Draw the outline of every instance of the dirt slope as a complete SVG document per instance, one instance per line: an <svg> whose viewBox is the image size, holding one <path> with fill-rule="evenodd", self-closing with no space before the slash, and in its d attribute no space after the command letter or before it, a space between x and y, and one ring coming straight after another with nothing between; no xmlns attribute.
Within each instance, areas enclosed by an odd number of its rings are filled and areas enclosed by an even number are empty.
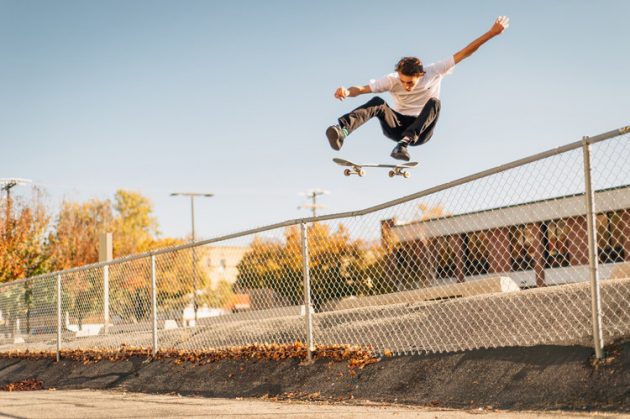
<svg viewBox="0 0 630 419"><path fill-rule="evenodd" d="M337 362L321 359L310 365L303 365L297 358L279 361L255 360L223 360L204 365L170 359L153 360L137 357L114 362L106 361L85 364L79 361L63 360L58 364L48 359L0 359L0 388L17 381L30 378L41 380L45 388L125 389L136 392L193 394L210 397L249 397L292 398L312 400L366 400L448 407L490 407L504 409L541 409L596 410L630 412L630 341L607 348L606 360L595 365L592 361L592 349L579 346L542 346L505 348L469 351L460 353L384 358L363 368L351 368L346 361Z"/></svg>

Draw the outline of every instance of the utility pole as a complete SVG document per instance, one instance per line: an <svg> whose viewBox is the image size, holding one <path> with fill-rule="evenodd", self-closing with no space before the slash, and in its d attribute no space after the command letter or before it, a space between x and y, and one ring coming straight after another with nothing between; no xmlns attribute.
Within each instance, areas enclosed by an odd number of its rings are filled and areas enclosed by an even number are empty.
<svg viewBox="0 0 630 419"><path fill-rule="evenodd" d="M310 209L312 212L312 216L315 217L317 216L317 209L322 209L326 207L317 204L317 197L323 195L327 195L331 193L327 190L319 189L312 189L305 192L302 192L298 195L305 196L311 200L312 203L299 206L298 205L298 209Z"/></svg>
<svg viewBox="0 0 630 419"><path fill-rule="evenodd" d="M6 207L5 230L5 235L8 239L11 233L11 189L16 186L31 183L31 180L26 179L14 178L7 178L3 179L0 179L0 189L6 192L7 200Z"/></svg>
<svg viewBox="0 0 630 419"><path fill-rule="evenodd" d="M0 179L0 189L6 192L7 199L6 206L5 232L5 238L8 242L11 239L13 226L11 212L11 189L16 186L31 183L32 180L16 178L9 178L7 179ZM24 302L27 308L26 315L26 326L27 334L30 334L30 319L32 299L31 282L27 281L24 284L25 291L24 292Z"/></svg>
<svg viewBox="0 0 630 419"><path fill-rule="evenodd" d="M185 196L190 197L191 209L191 221L192 227L191 238L191 242L195 244L195 229L194 206L194 197L211 197L215 195L208 193L180 192L175 192L170 194L172 196ZM197 290L197 280L196 257L196 249L194 246L191 248L192 252L192 265L193 287L193 295L192 300L194 313L194 317L195 325L197 324L198 316L197 317L198 309L198 305L196 300Z"/></svg>

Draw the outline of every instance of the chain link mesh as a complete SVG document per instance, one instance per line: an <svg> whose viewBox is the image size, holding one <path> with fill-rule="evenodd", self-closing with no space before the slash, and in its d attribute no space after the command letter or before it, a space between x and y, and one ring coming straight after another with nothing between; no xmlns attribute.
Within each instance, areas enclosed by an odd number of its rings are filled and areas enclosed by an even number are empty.
<svg viewBox="0 0 630 419"><path fill-rule="evenodd" d="M313 279L314 300L322 302L316 322L316 342L329 343L341 341L373 346L379 352L406 353L456 351L483 347L582 342L590 335L590 293L588 284L567 285L586 281L588 272L582 264L588 263L587 247L580 238L587 235L585 225L580 218L585 213L584 182L581 150L576 150L541 160L360 217L344 220L343 228L353 235L366 260L355 260L364 269L344 270L343 258L323 255L324 261L311 260L313 264L337 264L335 271L341 274L334 285L318 290ZM566 238L567 234L576 237L572 248ZM322 240L317 246L329 248L328 240ZM323 275L329 281L332 275Z"/></svg>
<svg viewBox="0 0 630 419"><path fill-rule="evenodd" d="M308 342L307 318L312 318L314 344L349 344L371 347L375 352L398 354L457 351L492 347L547 344L592 344L593 336L583 150L578 148L432 193L417 194L415 198L359 216L308 223L305 242L298 224L221 241L165 251L126 261L61 273L61 344L63 348L117 348L122 344L150 347L156 339L160 349L200 350L254 344ZM630 335L630 150L628 134L591 145L604 340L608 342ZM54 349L57 337L57 273L27 281L0 285L0 349ZM307 252L312 307L304 307L304 256Z"/></svg>
<svg viewBox="0 0 630 419"><path fill-rule="evenodd" d="M596 215L597 246L600 276L603 281L601 293L603 337L606 343L630 334L630 243L630 135L616 139L594 144L591 151L592 159L592 174L594 189L612 191L607 194L596 194L594 204Z"/></svg>
<svg viewBox="0 0 630 419"><path fill-rule="evenodd" d="M45 347L56 343L57 329L56 312L56 281L54 277L43 277L36 280L29 280L0 285L0 347L26 347L33 345Z"/></svg>

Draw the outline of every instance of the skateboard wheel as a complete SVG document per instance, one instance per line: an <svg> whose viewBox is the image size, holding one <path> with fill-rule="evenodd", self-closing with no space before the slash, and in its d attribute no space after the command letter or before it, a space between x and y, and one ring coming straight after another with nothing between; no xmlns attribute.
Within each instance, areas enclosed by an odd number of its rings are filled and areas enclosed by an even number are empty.
<svg viewBox="0 0 630 419"><path fill-rule="evenodd" d="M351 171L350 169L345 169L344 171L344 175L346 176L350 176L352 172Z"/></svg>
<svg viewBox="0 0 630 419"><path fill-rule="evenodd" d="M394 177L395 176L395 172L392 170L390 170L389 173L388 172L390 178Z"/></svg>
<svg viewBox="0 0 630 419"><path fill-rule="evenodd" d="M365 174L365 170L361 169L358 171L358 175L361 177L363 177Z"/></svg>
<svg viewBox="0 0 630 419"><path fill-rule="evenodd" d="M408 178L412 175L408 172L403 172L403 173L404 178Z"/></svg>

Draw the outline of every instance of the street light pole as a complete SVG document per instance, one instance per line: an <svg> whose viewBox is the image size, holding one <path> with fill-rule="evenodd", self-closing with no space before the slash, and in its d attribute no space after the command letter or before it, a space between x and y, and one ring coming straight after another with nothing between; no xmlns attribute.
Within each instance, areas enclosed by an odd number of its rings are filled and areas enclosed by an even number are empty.
<svg viewBox="0 0 630 419"><path fill-rule="evenodd" d="M194 204L194 197L211 197L215 195L208 193L178 192L169 194L172 196L189 196L191 205L191 242L195 244L195 227ZM197 280L196 257L196 248L194 245L191 249L192 253L192 266L193 288L193 293L192 300L194 313L194 317L195 325L197 324L198 316L198 307L196 299L197 287Z"/></svg>
<svg viewBox="0 0 630 419"><path fill-rule="evenodd" d="M196 300L197 286L197 280L196 257L196 248L194 245L191 249L192 255L192 264L193 286L193 303L194 317L195 327L197 326L198 316L198 305ZM191 211L191 242L195 244L195 234L194 207L194 195L190 195Z"/></svg>
<svg viewBox="0 0 630 419"><path fill-rule="evenodd" d="M195 215L194 208L194 196L192 195L190 196L191 210L191 230L192 228L191 236L191 240L194 244L195 240L195 220L194 213Z"/></svg>

